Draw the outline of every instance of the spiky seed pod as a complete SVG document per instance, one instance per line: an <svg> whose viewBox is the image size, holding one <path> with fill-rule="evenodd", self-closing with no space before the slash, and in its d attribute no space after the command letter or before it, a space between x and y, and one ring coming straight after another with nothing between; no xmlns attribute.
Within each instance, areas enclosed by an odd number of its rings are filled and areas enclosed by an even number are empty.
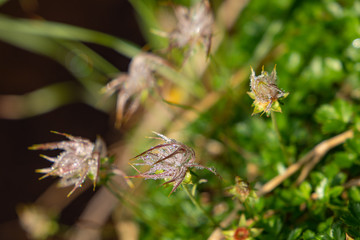
<svg viewBox="0 0 360 240"><path fill-rule="evenodd" d="M175 9L175 13L177 20L177 25L175 29L171 32L169 36L170 40L170 49L175 48L184 48L185 46L189 46L189 53L194 48L195 44L201 43L206 49L207 54L209 54L211 45L211 39L213 30L214 18L211 9L210 4L208 0L200 1L192 7L188 8L181 6L177 6Z"/></svg>
<svg viewBox="0 0 360 240"><path fill-rule="evenodd" d="M116 118L115 126L119 128L123 122L128 120L138 108L140 104L141 93L146 90L152 88L155 84L156 78L155 73L157 66L170 65L167 61L155 55L148 53L140 53L132 59L130 63L128 73L124 74L121 74L116 78L108 83L105 91L107 95L110 95L117 91L118 95L117 101Z"/></svg>
<svg viewBox="0 0 360 240"><path fill-rule="evenodd" d="M184 144L173 139L168 138L161 134L154 132L157 135L165 142L155 146L136 156L133 160L140 160L140 162L135 163L131 164L139 174L134 176L128 176L134 178L157 179L163 179L166 181L164 184L174 183L174 185L172 190L170 194L172 194L185 179L186 175L190 168L194 167L202 169L206 169L216 174L216 172L211 168L206 167L195 163L195 153L193 149ZM150 167L150 169L142 173L134 166L146 166Z"/></svg>
<svg viewBox="0 0 360 240"><path fill-rule="evenodd" d="M95 144L88 140L80 137L75 137L69 134L52 131L54 133L64 136L69 139L68 141L54 142L51 143L37 144L28 148L32 150L49 150L62 149L63 151L56 157L52 157L41 155L44 158L54 163L50 168L38 169L37 172L46 174L39 179L42 179L49 176L56 176L60 177L59 186L64 187L72 185L76 185L74 187L68 195L69 197L85 181L86 177L91 175L95 188L98 175L100 159L106 156L106 148L105 144L101 138L97 137Z"/></svg>
<svg viewBox="0 0 360 240"><path fill-rule="evenodd" d="M278 99L287 97L289 93L284 92L283 90L279 89L275 82L277 81L276 64L273 70L270 75L264 69L263 65L261 75L256 76L254 70L251 68L250 84L251 92L248 92L248 95L254 100L253 104L254 108L253 115L259 113L264 112L269 116L271 111L281 112L281 108Z"/></svg>

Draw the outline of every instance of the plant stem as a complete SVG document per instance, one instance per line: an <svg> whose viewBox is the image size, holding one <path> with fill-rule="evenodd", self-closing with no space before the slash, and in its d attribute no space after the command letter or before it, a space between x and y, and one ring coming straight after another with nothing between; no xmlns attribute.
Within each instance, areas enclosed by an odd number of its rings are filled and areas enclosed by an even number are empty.
<svg viewBox="0 0 360 240"><path fill-rule="evenodd" d="M290 164L290 161L288 153L285 147L285 145L282 137L281 136L276 119L275 113L272 110L271 112L271 116L273 127L278 138L281 150L283 153L285 160L288 163L286 164Z"/></svg>
<svg viewBox="0 0 360 240"><path fill-rule="evenodd" d="M125 208L130 210L132 212L139 218L144 222L150 226L154 231L160 234L164 232L166 230L160 225L156 224L152 221L148 219L143 211L134 203L128 199L123 195L119 193L118 192L115 188L116 187L111 186L111 184L107 183L103 185L122 203Z"/></svg>
<svg viewBox="0 0 360 240"><path fill-rule="evenodd" d="M218 224L213 218L201 205L194 197L186 186L187 185L183 184L182 185L190 199L197 208L202 211L205 216L207 216L208 219L212 222L214 226L218 226Z"/></svg>

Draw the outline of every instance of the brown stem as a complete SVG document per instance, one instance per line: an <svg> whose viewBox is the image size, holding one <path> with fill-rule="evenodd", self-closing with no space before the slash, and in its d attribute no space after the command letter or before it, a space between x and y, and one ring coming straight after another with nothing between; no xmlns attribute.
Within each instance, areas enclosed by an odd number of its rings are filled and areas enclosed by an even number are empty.
<svg viewBox="0 0 360 240"><path fill-rule="evenodd" d="M358 186L356 187L360 186L360 178L355 178L350 180L344 184L343 185L344 188L346 189L350 188L354 186Z"/></svg>
<svg viewBox="0 0 360 240"><path fill-rule="evenodd" d="M354 135L352 130L348 130L348 131L342 133L334 137L324 141L315 147L315 154L314 158L305 165L296 181L295 185L299 185L302 181L304 181L311 171L320 161L327 152L331 149L343 143L348 139L353 137L353 135Z"/></svg>
<svg viewBox="0 0 360 240"><path fill-rule="evenodd" d="M308 175L313 168L329 150L343 143L348 139L353 137L353 133L352 129L342 133L327 140L325 140L317 145L307 154L297 162L288 167L284 173L275 177L265 184L262 187L258 192L258 196L262 196L270 192L300 169L302 165L308 163L304 168L296 182L297 185L301 183Z"/></svg>

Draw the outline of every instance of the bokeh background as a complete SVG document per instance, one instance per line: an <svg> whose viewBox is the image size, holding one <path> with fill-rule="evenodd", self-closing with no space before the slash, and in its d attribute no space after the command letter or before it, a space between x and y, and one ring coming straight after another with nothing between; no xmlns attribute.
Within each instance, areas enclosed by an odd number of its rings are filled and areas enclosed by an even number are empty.
<svg viewBox="0 0 360 240"><path fill-rule="evenodd" d="M212 52L207 59L201 38L195 42L189 58L183 57L189 48L166 51L169 41L156 31L172 32L176 23L174 9L176 4L191 5L197 0L90 0L86 1L0 0L0 100L0 184L1 190L0 239L27 239L19 224L17 214L25 204L37 203L60 211L57 221L59 230L51 239L67 239L69 229L79 227L79 217L88 206L93 220L104 217L99 227L93 222L81 222L87 229L96 230L105 239L115 239L128 228L142 239L206 239L216 229L202 211L195 207L181 188L168 198L171 187L161 187L161 181L134 181L137 187L125 194L130 200L117 205L118 201L101 187L94 192L86 184L70 198L65 198L70 189L59 189L53 186L57 179L50 178L38 181L39 175L34 170L50 166L48 162L38 156L40 152L27 150L30 145L64 139L49 132L54 130L94 140L97 134L101 135L108 145L118 144L116 157L126 163L132 157L150 147L157 140L145 138L154 130L175 138L195 149L198 164L216 168L222 179L205 170L195 170L193 175L195 198L219 223L231 216L226 226L231 235L240 228L255 235L257 239L329 239L336 232L344 240L346 235L359 236L360 210L359 166L360 152L360 0L268 0L210 0L216 21L213 31ZM152 52L172 61L174 68L165 66L153 89L143 94L140 110L119 130L114 130L115 96L105 100L99 90L120 72L126 72L129 62L140 50ZM236 197L231 197L227 189L239 187L234 180L236 176L248 181L251 190L256 191L301 159L319 143L346 133L354 137L350 140L343 139L325 152L297 187L298 173L286 178L284 182L268 194L259 198L251 198L244 204ZM273 124L272 117L253 115L252 100L248 97L250 65L259 76L263 67L270 73L277 65L278 87L291 94L281 101L282 113L275 113L277 124ZM119 231L116 226L126 223L135 228L126 227ZM122 207L131 200L135 203L133 208ZM104 196L94 205L88 205L98 196ZM242 226L239 220L245 218L246 225Z"/></svg>
<svg viewBox="0 0 360 240"><path fill-rule="evenodd" d="M61 140L63 138L50 133L50 130L64 132L94 140L97 134L101 135L109 142L119 138L120 133L111 130L113 125L108 114L84 103L76 98L71 102L43 114L27 117L12 116L11 112L16 111L15 106L7 104L6 99L0 97L1 110L6 112L5 116L0 113L0 146L1 151L0 184L1 190L0 239L26 239L26 235L19 225L16 209L20 204L32 203L56 180L50 178L43 181L38 181L40 174L35 173L35 169L47 167L49 162L38 157L40 153L26 149L33 144ZM146 44L140 32L134 11L130 3L124 0L86 1L63 1L11 0L0 7L0 13L11 17L31 19L41 19L74 25L95 30L113 35L128 40L141 46ZM78 94L75 90L80 86L72 74L57 62L49 58L0 41L0 94L7 97L14 95L18 96L25 95L43 87L58 83L69 82L73 84L74 94ZM91 190L76 201L63 212L61 221L72 226L88 201L93 194ZM126 71L130 59L121 55L110 49L93 44L87 45L95 50L120 70ZM34 101L47 101L47 98L41 98ZM101 80L105 83L109 80L105 78Z"/></svg>

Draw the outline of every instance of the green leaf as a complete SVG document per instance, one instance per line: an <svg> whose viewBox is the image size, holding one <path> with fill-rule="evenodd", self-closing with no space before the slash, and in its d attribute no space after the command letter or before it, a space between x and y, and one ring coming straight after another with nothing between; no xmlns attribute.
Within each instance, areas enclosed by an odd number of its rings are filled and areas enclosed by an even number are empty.
<svg viewBox="0 0 360 240"><path fill-rule="evenodd" d="M305 199L309 199L311 194L312 188L311 184L309 182L305 181L299 186L299 189L303 198Z"/></svg>
<svg viewBox="0 0 360 240"><path fill-rule="evenodd" d="M315 235L316 236L314 232L310 230L306 230L303 234L302 236L304 240L311 240L315 239Z"/></svg>
<svg viewBox="0 0 360 240"><path fill-rule="evenodd" d="M289 235L287 239L288 240L295 240L299 238L302 232L302 229L301 228L297 228L293 230L292 230Z"/></svg>
<svg viewBox="0 0 360 240"><path fill-rule="evenodd" d="M349 208L350 213L356 218L360 225L360 202L350 201L349 204L348 208Z"/></svg>
<svg viewBox="0 0 360 240"><path fill-rule="evenodd" d="M315 239L320 240L335 240L328 235L328 234L318 234Z"/></svg>
<svg viewBox="0 0 360 240"><path fill-rule="evenodd" d="M315 120L322 125L322 129L323 133L335 133L343 131L348 123L349 123L353 114L352 106L344 100L338 99L332 105L326 104L321 106L315 113Z"/></svg>
<svg viewBox="0 0 360 240"><path fill-rule="evenodd" d="M336 186L332 188L331 188L329 192L329 196L332 197L336 197L338 196L343 192L344 188L343 186Z"/></svg>
<svg viewBox="0 0 360 240"><path fill-rule="evenodd" d="M356 159L356 155L354 153L342 152L338 152L334 154L334 161L339 168L347 168L351 167Z"/></svg>
<svg viewBox="0 0 360 240"><path fill-rule="evenodd" d="M330 105L324 105L317 109L315 113L315 118L317 122L321 124L321 129L323 133L325 133L340 132L344 130L345 126L345 124L340 120L338 115L334 107Z"/></svg>
<svg viewBox="0 0 360 240"><path fill-rule="evenodd" d="M338 118L337 113L334 107L328 104L324 104L326 105L323 105L319 108L317 110L315 114L315 118L317 121L317 122L321 123L325 121L333 120Z"/></svg>
<svg viewBox="0 0 360 240"><path fill-rule="evenodd" d="M280 218L280 217L275 216L268 219L268 225L269 229L267 229L275 235L278 235L280 232L282 228L283 224Z"/></svg>
<svg viewBox="0 0 360 240"><path fill-rule="evenodd" d="M331 185L334 186L338 185L342 185L346 182L348 175L343 172L338 172L334 177L331 182Z"/></svg>
<svg viewBox="0 0 360 240"><path fill-rule="evenodd" d="M359 134L356 133L353 138L350 139L345 142L345 146L346 150L356 154L358 157L360 154L360 141Z"/></svg>
<svg viewBox="0 0 360 240"><path fill-rule="evenodd" d="M318 225L317 231L320 232L324 232L331 228L331 227L333 224L333 218L327 218L329 219L325 219L327 220L322 222Z"/></svg>
<svg viewBox="0 0 360 240"><path fill-rule="evenodd" d="M331 179L335 177L333 176L336 176L340 171L339 167L333 162L332 162L328 164L323 167L323 172L328 179Z"/></svg>
<svg viewBox="0 0 360 240"><path fill-rule="evenodd" d="M346 224L350 226L359 226L360 222L357 221L357 220L351 213L348 212L344 213L341 217L342 221Z"/></svg>
<svg viewBox="0 0 360 240"><path fill-rule="evenodd" d="M352 187L348 190L348 192L350 200L360 202L360 188L354 186Z"/></svg>
<svg viewBox="0 0 360 240"><path fill-rule="evenodd" d="M344 100L340 99L337 100L333 103L335 104L333 104L338 117L338 118L342 120L342 122L347 123L350 121L353 114L353 107L349 103Z"/></svg>
<svg viewBox="0 0 360 240"><path fill-rule="evenodd" d="M332 228L331 228L330 232L329 236L330 234L331 239L341 240L345 240L346 238L346 237L345 233L341 230L340 226L336 226Z"/></svg>
<svg viewBox="0 0 360 240"><path fill-rule="evenodd" d="M340 120L334 119L335 120L325 121L323 124L322 128L323 133L338 133L344 131L346 124Z"/></svg>

